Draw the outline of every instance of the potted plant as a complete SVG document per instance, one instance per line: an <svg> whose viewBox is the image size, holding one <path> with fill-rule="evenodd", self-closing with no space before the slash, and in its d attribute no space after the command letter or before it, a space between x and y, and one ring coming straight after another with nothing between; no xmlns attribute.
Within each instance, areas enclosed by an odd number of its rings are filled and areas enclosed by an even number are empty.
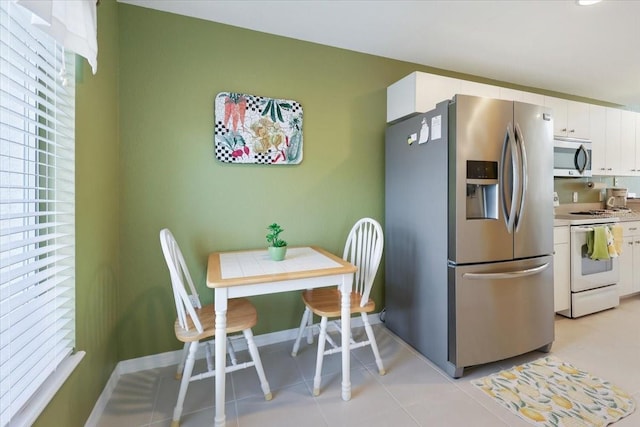
<svg viewBox="0 0 640 427"><path fill-rule="evenodd" d="M272 260L276 261L280 261L284 259L286 254L287 242L279 238L280 233L284 231L281 226L276 223L273 223L266 228L270 232L266 235L266 239L269 245L268 250L270 256Z"/></svg>

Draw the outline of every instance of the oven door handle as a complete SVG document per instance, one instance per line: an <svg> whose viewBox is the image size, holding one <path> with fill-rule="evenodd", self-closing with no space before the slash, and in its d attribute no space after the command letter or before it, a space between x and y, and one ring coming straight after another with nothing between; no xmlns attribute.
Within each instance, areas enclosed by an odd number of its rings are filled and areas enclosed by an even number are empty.
<svg viewBox="0 0 640 427"><path fill-rule="evenodd" d="M505 279L511 279L519 277L523 277L537 274L545 270L549 267L549 263L546 263L540 266L528 269L513 271L509 272L489 273L464 273L463 278L478 280Z"/></svg>
<svg viewBox="0 0 640 427"><path fill-rule="evenodd" d="M592 227L577 227L573 226L575 227L571 227L571 232L589 232L594 231L594 228Z"/></svg>

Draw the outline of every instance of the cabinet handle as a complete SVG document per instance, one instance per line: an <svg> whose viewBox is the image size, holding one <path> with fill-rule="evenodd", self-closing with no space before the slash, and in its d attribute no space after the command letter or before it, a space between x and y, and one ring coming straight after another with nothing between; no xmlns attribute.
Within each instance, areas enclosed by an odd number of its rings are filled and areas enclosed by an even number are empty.
<svg viewBox="0 0 640 427"><path fill-rule="evenodd" d="M640 244L640 241L635 241L636 244Z"/></svg>
<svg viewBox="0 0 640 427"><path fill-rule="evenodd" d="M611 168L607 168L608 171L611 171L613 169Z"/></svg>
<svg viewBox="0 0 640 427"><path fill-rule="evenodd" d="M636 227L630 227L629 230L632 231L630 230L635 230L638 228Z"/></svg>
<svg viewBox="0 0 640 427"><path fill-rule="evenodd" d="M604 167L599 169L602 170L604 171L606 169Z"/></svg>
<svg viewBox="0 0 640 427"><path fill-rule="evenodd" d="M567 131L567 128L564 128L560 131L565 132Z"/></svg>
<svg viewBox="0 0 640 427"><path fill-rule="evenodd" d="M568 132L573 133L576 131L573 129L572 129Z"/></svg>

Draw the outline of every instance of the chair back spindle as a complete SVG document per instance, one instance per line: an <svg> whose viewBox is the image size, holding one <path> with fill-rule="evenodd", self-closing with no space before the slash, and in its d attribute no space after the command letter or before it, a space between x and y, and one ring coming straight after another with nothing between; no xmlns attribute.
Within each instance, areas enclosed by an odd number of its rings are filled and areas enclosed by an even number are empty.
<svg viewBox="0 0 640 427"><path fill-rule="evenodd" d="M384 242L383 232L379 223L371 218L362 218L356 222L348 234L342 258L357 267L351 286L351 302L350 313L360 313L367 338L357 341L351 334L349 348L351 350L365 346L370 346L380 375L386 374L380 355L373 330L366 314L375 311L375 302L370 299L370 292L381 260ZM304 291L302 297L305 307L296 339L291 354L296 357L303 334L307 330L307 341L310 345L313 341L311 330L313 323L313 314L321 317L316 363L316 371L313 382L313 394L317 396L320 392L321 376L324 355L337 353L344 351L343 347L338 345L327 332L328 319L343 316L342 295L339 285L338 289L315 289ZM332 349L325 350L325 343L330 343ZM350 333L342 330L342 326L338 329L345 333ZM359 303L353 301L360 297Z"/></svg>
<svg viewBox="0 0 640 427"><path fill-rule="evenodd" d="M178 322L183 329L189 330L188 318L190 318L197 331L203 333L203 326L197 314L196 309L202 308L200 301L185 261L180 249L172 233L167 229L163 229L160 233L161 247L169 270L176 307Z"/></svg>
<svg viewBox="0 0 640 427"><path fill-rule="evenodd" d="M161 247L170 275L170 279L178 317L173 327L177 338L184 343L183 357L176 370L176 378L180 380L180 386L171 424L174 427L179 425L187 390L190 382L228 373L241 369L255 367L266 400L271 400L272 396L264 371L251 328L257 323L257 314L254 306L245 297L229 300L226 323L226 333L242 332L246 340L251 361L237 363L229 335L218 342L228 342L227 348L231 359L231 365L226 365L223 372L216 371L211 348L212 343L209 339L216 336L215 324L216 316L214 304L202 305L179 246L169 229L161 229L160 234ZM200 343L205 346L207 371L193 375L196 353Z"/></svg>
<svg viewBox="0 0 640 427"><path fill-rule="evenodd" d="M363 307L368 302L370 293L380 262L384 246L382 228L378 222L370 218L362 218L352 228L348 236L343 255L343 259L347 260L358 267L357 271L354 275L353 291L362 295L360 306Z"/></svg>

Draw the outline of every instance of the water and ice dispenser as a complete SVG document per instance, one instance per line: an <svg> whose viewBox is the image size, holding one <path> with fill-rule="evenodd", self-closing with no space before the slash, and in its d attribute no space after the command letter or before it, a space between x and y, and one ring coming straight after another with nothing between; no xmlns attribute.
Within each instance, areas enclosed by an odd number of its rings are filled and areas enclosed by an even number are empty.
<svg viewBox="0 0 640 427"><path fill-rule="evenodd" d="M498 196L499 192L498 183L498 163L493 161L481 161L467 160L466 183L466 219L498 219Z"/></svg>

